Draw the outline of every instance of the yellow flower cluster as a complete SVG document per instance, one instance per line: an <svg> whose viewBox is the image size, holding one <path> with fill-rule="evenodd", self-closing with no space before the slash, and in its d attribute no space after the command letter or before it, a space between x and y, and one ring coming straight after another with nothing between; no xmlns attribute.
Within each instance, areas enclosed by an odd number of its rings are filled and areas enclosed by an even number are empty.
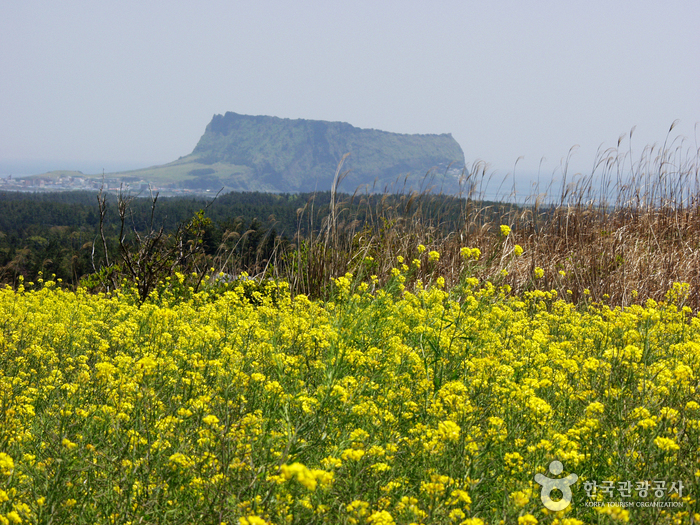
<svg viewBox="0 0 700 525"><path fill-rule="evenodd" d="M481 257L481 252L479 248L474 248L462 247L460 250L460 255L466 260L472 259L476 261Z"/></svg>
<svg viewBox="0 0 700 525"><path fill-rule="evenodd" d="M290 295L282 284L250 292L241 286L215 297L202 292L185 300L138 306L126 295L90 295L46 286L35 291L0 289L0 445L0 523L151 523L165 516L173 523L334 523L383 524L589 523L606 517L644 523L649 509L632 508L603 515L588 506L581 485L575 485L571 516L554 516L543 510L533 476L556 458L584 481L664 479L689 486L700 479L700 320L670 301L615 310L595 303L579 308L538 290L517 298L504 289L470 278L452 291L442 281L396 293L372 286L358 287L351 273L336 279L337 299L324 303ZM688 522L690 511L699 512L696 493L689 489L681 496L685 507L660 511L657 523Z"/></svg>
<svg viewBox="0 0 700 525"><path fill-rule="evenodd" d="M296 478L297 481L308 489L314 491L320 481L322 485L328 485L332 483L333 477L333 473L318 469L309 469L300 463L294 463L290 465L282 465L281 469L282 475L286 480L290 480Z"/></svg>

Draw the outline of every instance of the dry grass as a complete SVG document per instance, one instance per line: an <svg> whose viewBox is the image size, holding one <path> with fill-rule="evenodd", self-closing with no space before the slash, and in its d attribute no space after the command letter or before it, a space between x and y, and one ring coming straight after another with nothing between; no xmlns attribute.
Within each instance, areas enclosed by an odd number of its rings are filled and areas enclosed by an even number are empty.
<svg viewBox="0 0 700 525"><path fill-rule="evenodd" d="M485 201L485 189L490 180L486 165L479 162L463 172L462 193L457 201L442 198L430 191L440 183L426 178L422 192L403 190L392 193L387 188L380 199L366 189L349 196L335 193L344 176L340 164L332 190L330 209L319 215L314 198L298 211L300 230L292 245L276 247L274 258L252 268L235 269L288 280L294 292L322 298L331 292L333 278L351 271L358 278L376 274L380 284L388 280L400 254L409 264L414 258L422 262L411 274L411 279L427 283L443 276L450 285L464 276L465 269L479 279L510 285L514 293L537 289L554 290L575 302L592 300L623 306L651 299L662 300L675 281L691 284L687 305L700 311L700 149L687 146L685 139L666 140L662 147L647 146L637 160L621 149L622 137L617 147L599 152L590 175L569 177L565 163L560 184L550 183L546 191L528 196L521 205L511 204L514 194L504 195L497 203ZM482 255L478 262L465 262L460 253L461 247L480 248ZM441 253L438 261L427 262L427 253L433 250ZM506 237L501 235L500 224L508 225L512 232ZM534 278L537 266L545 271L543 278ZM514 255L515 244L524 248L521 256ZM459 207L457 227L454 220L455 201ZM422 244L428 249L421 257L417 247Z"/></svg>

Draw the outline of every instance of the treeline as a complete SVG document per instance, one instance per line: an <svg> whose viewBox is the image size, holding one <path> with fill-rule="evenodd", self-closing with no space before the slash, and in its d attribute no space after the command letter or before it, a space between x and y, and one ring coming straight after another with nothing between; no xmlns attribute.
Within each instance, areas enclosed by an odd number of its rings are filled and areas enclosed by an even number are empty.
<svg viewBox="0 0 700 525"><path fill-rule="evenodd" d="M208 220L202 239L204 252L217 270L240 271L256 274L269 268L271 258L296 247L304 240L320 234L327 225L332 203L336 229L374 232L389 228L398 221L419 219L444 234L463 228L464 210L471 204L467 200L449 196L373 195L355 195L323 193L305 194L275 194L252 192L234 192L218 196L215 200L196 197L158 198L154 205L152 198L121 196L129 200L127 218L123 235L127 237L153 229L171 233L203 209ZM19 277L32 280L41 272L46 276L54 275L73 287L86 276L99 270L107 258L119 260L121 222L117 195L105 194L105 211L102 221L96 192L28 193L0 192L0 282L15 285Z"/></svg>

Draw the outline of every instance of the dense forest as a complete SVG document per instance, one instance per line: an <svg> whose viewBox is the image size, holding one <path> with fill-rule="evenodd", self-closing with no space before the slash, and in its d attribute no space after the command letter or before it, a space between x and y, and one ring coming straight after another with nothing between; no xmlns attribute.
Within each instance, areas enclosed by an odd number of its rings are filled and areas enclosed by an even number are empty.
<svg viewBox="0 0 700 525"><path fill-rule="evenodd" d="M235 267L257 274L269 260L274 251L295 246L299 240L318 234L327 222L333 200L336 227L351 227L356 230L390 228L393 221L420 216L421 220L446 234L458 230L468 201L450 196L370 195L354 196L343 194L332 196L330 192L307 194L277 194L250 192L231 192L213 199L197 198L160 198L154 203L153 198L134 198L122 196L129 206L123 235L126 240L136 232L147 233L149 228L171 234L202 210L207 219L202 236L204 253L212 260L218 255L219 262L236 260ZM119 260L119 240L122 227L117 195L105 194L105 211L100 232L101 218L97 192L31 193L0 192L0 282L15 284L18 278L33 279L41 272L46 276L54 275L68 285L75 286L86 276L99 270L105 261L104 244L112 260Z"/></svg>

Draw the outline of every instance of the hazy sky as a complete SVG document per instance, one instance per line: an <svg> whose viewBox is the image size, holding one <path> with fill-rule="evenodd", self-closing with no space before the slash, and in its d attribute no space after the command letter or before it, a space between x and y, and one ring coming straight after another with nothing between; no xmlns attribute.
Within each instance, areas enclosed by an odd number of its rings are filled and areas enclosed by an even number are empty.
<svg viewBox="0 0 700 525"><path fill-rule="evenodd" d="M598 146L616 146L618 137L636 126L632 146L640 152L645 145L663 141L673 120L681 119L676 131L695 144L695 126L700 120L700 6L699 0L473 1L333 1L241 2L121 1L117 2L4 0L0 9L0 173L74 168L88 173L163 164L191 152L213 115L227 111L255 115L345 121L359 127L406 133L452 133L463 149L468 165L481 158L500 174L510 172L519 156L518 173L536 172L543 156L543 171L551 175L574 144L581 145L572 162L575 170L589 172Z"/></svg>

